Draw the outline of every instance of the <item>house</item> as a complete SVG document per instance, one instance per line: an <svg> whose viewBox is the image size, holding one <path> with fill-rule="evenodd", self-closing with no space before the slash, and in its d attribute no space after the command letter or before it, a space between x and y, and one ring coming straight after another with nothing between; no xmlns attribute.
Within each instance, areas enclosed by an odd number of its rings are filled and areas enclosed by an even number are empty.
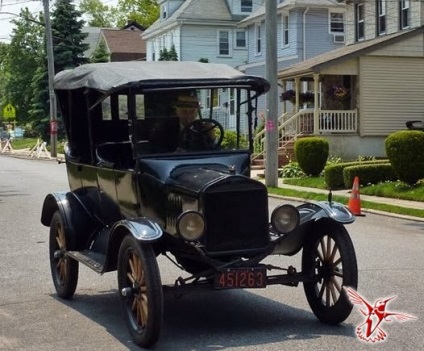
<svg viewBox="0 0 424 351"><path fill-rule="evenodd" d="M110 55L110 61L121 61L142 60L146 60L146 42L141 38L145 28L134 22L130 22L121 29L102 29L99 40L103 40Z"/></svg>
<svg viewBox="0 0 424 351"><path fill-rule="evenodd" d="M105 45L111 61L145 60L146 54L146 48L145 41L140 37L145 30L146 29L134 21L130 21L128 24L121 28L110 28L88 27L81 28L83 32L88 34L84 41L90 47L85 51L84 56L90 59L98 46L102 41Z"/></svg>
<svg viewBox="0 0 424 351"><path fill-rule="evenodd" d="M340 3L336 0L279 0L276 5L277 17L277 66L279 70L296 63L343 46L345 42L345 4ZM248 56L247 63L238 68L248 74L266 76L266 50L265 43L266 39L265 10L264 4L248 17L240 21L238 27L246 29L248 40ZM301 91L308 91L313 88L306 81ZM262 111L266 110L265 98L263 98L259 106Z"/></svg>
<svg viewBox="0 0 424 351"><path fill-rule="evenodd" d="M247 62L247 44L246 29L236 27L240 21L261 6L261 1L255 0L158 0L160 11L159 19L143 32L142 36L147 46L147 61L159 60L161 51L165 49L169 50L175 48L179 61L204 61L227 64L233 67L237 67ZM230 129L236 127L234 105L234 89L225 89L217 91L215 96L200 96L203 108L208 109L212 105L216 119ZM242 125L242 128L247 129L247 125Z"/></svg>
<svg viewBox="0 0 424 351"><path fill-rule="evenodd" d="M101 31L101 28L97 27L83 27L81 31L87 34L87 36L83 41L84 44L88 44L88 48L84 53L84 57L89 58L93 55L93 53L97 46L99 39Z"/></svg>
<svg viewBox="0 0 424 351"><path fill-rule="evenodd" d="M180 61L198 61L206 58L209 62L229 64L234 67L246 62L247 56L247 40L245 30L237 27L237 23L261 6L260 1L248 0L158 0L160 11L159 19L142 34L147 44L147 60L158 60L161 49L169 49L174 45Z"/></svg>
<svg viewBox="0 0 424 351"><path fill-rule="evenodd" d="M292 84L295 88L295 111L285 112L280 125L281 138L286 140L308 134L325 136L330 142L330 154L352 159L361 156L385 156L384 140L392 132L406 129L405 123L410 120L424 120L424 3L419 1L373 0L345 1L347 23L352 23L346 30L346 46L318 56L279 71L278 77L283 87ZM302 110L300 104L300 86L304 81L313 86L313 108Z"/></svg>

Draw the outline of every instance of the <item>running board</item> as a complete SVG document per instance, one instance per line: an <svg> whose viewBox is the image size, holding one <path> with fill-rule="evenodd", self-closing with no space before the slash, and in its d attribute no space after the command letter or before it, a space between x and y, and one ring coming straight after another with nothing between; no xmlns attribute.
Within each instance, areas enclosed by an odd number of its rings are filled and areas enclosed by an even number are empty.
<svg viewBox="0 0 424 351"><path fill-rule="evenodd" d="M104 270L106 260L106 256L89 250L85 250L81 251L69 251L65 254L77 261L82 263L98 273L101 274L105 271Z"/></svg>

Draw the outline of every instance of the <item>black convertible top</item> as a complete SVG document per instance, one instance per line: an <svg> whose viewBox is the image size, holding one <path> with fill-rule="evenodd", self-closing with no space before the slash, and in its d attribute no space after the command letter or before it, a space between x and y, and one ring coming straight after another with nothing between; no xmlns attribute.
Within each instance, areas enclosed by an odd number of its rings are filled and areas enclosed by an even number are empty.
<svg viewBox="0 0 424 351"><path fill-rule="evenodd" d="M119 62L97 63L83 65L76 68L59 72L55 77L54 90L73 90L83 88L94 89L104 93L109 94L117 90L133 87L145 89L166 88L189 86L240 86L250 88L261 94L269 91L269 83L261 77L246 75L235 69L225 64L219 64L184 61L130 61L126 62Z"/></svg>

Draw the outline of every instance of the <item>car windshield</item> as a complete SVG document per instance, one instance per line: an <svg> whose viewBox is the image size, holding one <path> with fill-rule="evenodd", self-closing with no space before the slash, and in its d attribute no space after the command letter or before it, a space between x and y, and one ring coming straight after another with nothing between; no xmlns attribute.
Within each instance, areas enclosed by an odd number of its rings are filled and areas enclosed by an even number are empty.
<svg viewBox="0 0 424 351"><path fill-rule="evenodd" d="M250 116L255 109L254 104L255 100L251 91L235 87L226 88L201 88L143 91L125 90L114 93L94 103L90 111L89 125L90 138L93 142L93 147L98 150L111 149L110 145L104 148L103 144L118 143L132 143L135 152L139 157L163 154L211 152L249 150L253 122Z"/></svg>

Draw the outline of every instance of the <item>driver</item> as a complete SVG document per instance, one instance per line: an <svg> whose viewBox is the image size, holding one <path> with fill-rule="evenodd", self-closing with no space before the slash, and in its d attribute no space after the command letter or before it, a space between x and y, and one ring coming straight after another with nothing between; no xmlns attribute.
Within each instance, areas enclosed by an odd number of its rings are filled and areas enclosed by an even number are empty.
<svg viewBox="0 0 424 351"><path fill-rule="evenodd" d="M213 144L216 138L214 126L209 123L202 124L201 122L195 127L193 123L197 118L199 114L199 102L194 93L187 92L178 96L176 104L176 115L178 116L180 124L181 144L177 151L181 151L186 149L197 150L201 150ZM201 126L201 131L196 129Z"/></svg>
<svg viewBox="0 0 424 351"><path fill-rule="evenodd" d="M199 105L197 98L194 94L183 94L178 97L176 105L176 113L179 119L180 123L180 130L187 126L196 119L198 115Z"/></svg>

